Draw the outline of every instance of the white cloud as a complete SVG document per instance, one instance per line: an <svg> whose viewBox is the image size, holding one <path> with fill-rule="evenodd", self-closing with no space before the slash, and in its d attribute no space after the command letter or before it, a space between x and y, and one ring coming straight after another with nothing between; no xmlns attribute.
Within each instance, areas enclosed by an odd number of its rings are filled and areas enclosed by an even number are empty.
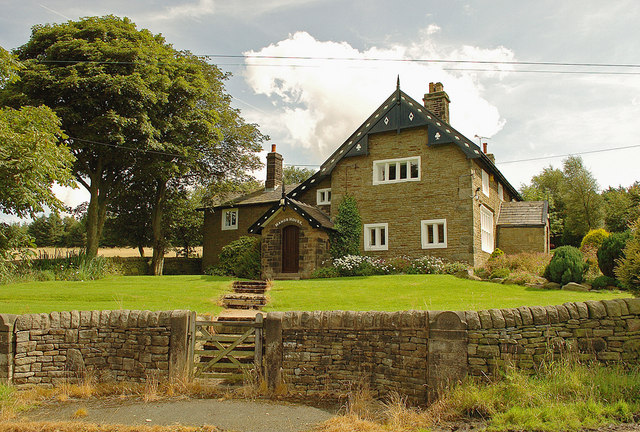
<svg viewBox="0 0 640 432"><path fill-rule="evenodd" d="M198 19L206 15L212 15L214 12L214 0L199 0L194 3L184 3L176 6L166 7L163 11L152 14L148 17L149 20L156 21L164 21L185 18Z"/></svg>
<svg viewBox="0 0 640 432"><path fill-rule="evenodd" d="M427 27L426 32L429 36L430 35L440 32L441 29L442 28L435 24L431 24Z"/></svg>
<svg viewBox="0 0 640 432"><path fill-rule="evenodd" d="M395 89L396 77L400 75L401 89L420 102L430 82L442 82L452 101L450 109L452 125L470 138L475 135L492 136L503 128L504 122L497 109L483 97L483 88L473 74L447 70L448 64L409 61L419 59L450 59L513 60L514 54L504 47L489 49L467 46L456 49L437 45L429 39L428 27L414 44L371 48L361 51L344 42L320 41L305 32L298 32L285 39L256 51L245 52L245 55L337 58L346 60L298 59L281 60L248 58L245 75L247 82L255 92L270 97L276 109L277 124L285 129L287 144L293 147L309 149L321 157L325 157L344 141ZM273 115L266 121L257 120L270 135L269 124L273 124ZM496 72L497 79L506 72ZM370 58L383 59L376 61L365 61ZM400 62L396 59L410 60Z"/></svg>

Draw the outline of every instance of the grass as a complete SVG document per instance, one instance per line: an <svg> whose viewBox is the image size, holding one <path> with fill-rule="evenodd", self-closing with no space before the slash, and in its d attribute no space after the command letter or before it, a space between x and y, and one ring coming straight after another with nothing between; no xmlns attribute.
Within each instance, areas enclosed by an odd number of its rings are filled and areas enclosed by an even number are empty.
<svg viewBox="0 0 640 432"><path fill-rule="evenodd" d="M490 382L470 378L447 392L434 404L424 409L408 407L402 398L392 394L386 401L377 401L367 395L365 390L352 393L342 415L332 418L318 428L319 432L351 431L356 432L381 432L385 431L408 432L426 431L439 426L448 431L450 424L459 425L474 422L484 430L493 431L574 431L597 428L611 424L636 422L640 414L640 369L625 370L620 366L593 364L582 364L574 360L563 359L542 366L536 375L530 375L512 368L506 370L503 375Z"/></svg>
<svg viewBox="0 0 640 432"><path fill-rule="evenodd" d="M270 311L305 310L349 310L360 311L375 310L379 311L418 310L474 310L517 307L525 305L552 305L575 301L596 300L631 297L629 293L616 291L586 292L557 291L537 289L516 285L505 285L461 279L447 275L391 275L387 276L355 277L293 281L275 281L269 293L270 301L265 310Z"/></svg>
<svg viewBox="0 0 640 432"><path fill-rule="evenodd" d="M231 278L199 275L185 276L120 276L91 281L53 281L17 283L0 286L0 313L8 313L19 314L74 310L107 310L120 309L143 310L163 310L184 309L193 310L202 313L218 313L223 309L218 304L218 298L225 292L231 289Z"/></svg>

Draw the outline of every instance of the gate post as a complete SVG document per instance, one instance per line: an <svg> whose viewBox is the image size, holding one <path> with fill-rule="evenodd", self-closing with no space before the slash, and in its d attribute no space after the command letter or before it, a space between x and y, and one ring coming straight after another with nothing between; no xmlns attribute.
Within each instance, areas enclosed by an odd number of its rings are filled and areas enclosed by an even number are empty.
<svg viewBox="0 0 640 432"><path fill-rule="evenodd" d="M447 312L429 311L428 366L427 378L429 403L435 399L439 391L466 377L467 373L468 337L467 325L463 315L453 312Z"/></svg>
<svg viewBox="0 0 640 432"><path fill-rule="evenodd" d="M263 372L263 324L263 313L257 313L255 319L254 323L255 327L254 340L254 363L257 370L259 376L262 376Z"/></svg>
<svg viewBox="0 0 640 432"><path fill-rule="evenodd" d="M265 344L264 366L265 376L268 387L271 391L275 390L282 382L281 372L283 359L282 330L282 324L283 312L271 312L266 315L264 322L264 334Z"/></svg>
<svg viewBox="0 0 640 432"><path fill-rule="evenodd" d="M172 313L170 320L171 329L170 338L169 369L169 378L181 380L185 379L188 375L189 370L188 361L190 348L189 339L189 318L192 312L179 310Z"/></svg>
<svg viewBox="0 0 640 432"><path fill-rule="evenodd" d="M0 383L11 384L13 379L14 359L14 344L15 340L14 335L14 324L18 315L8 314L0 314Z"/></svg>

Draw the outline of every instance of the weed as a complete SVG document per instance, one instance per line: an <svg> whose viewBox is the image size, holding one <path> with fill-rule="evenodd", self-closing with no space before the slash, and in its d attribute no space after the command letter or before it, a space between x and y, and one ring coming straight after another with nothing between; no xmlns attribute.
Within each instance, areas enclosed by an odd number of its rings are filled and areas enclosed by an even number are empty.
<svg viewBox="0 0 640 432"><path fill-rule="evenodd" d="M77 419L86 417L88 414L87 410L83 406L75 411L72 417Z"/></svg>

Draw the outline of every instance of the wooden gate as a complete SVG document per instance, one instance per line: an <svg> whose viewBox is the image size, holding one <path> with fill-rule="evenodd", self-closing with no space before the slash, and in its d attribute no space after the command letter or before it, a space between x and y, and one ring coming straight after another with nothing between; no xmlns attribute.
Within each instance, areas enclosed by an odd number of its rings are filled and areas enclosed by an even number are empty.
<svg viewBox="0 0 640 432"><path fill-rule="evenodd" d="M191 378L210 379L221 379L231 381L238 381L244 379L254 370L261 375L262 361L262 349L263 315L258 313L254 321L221 321L203 320L195 318L191 320L190 374Z"/></svg>

